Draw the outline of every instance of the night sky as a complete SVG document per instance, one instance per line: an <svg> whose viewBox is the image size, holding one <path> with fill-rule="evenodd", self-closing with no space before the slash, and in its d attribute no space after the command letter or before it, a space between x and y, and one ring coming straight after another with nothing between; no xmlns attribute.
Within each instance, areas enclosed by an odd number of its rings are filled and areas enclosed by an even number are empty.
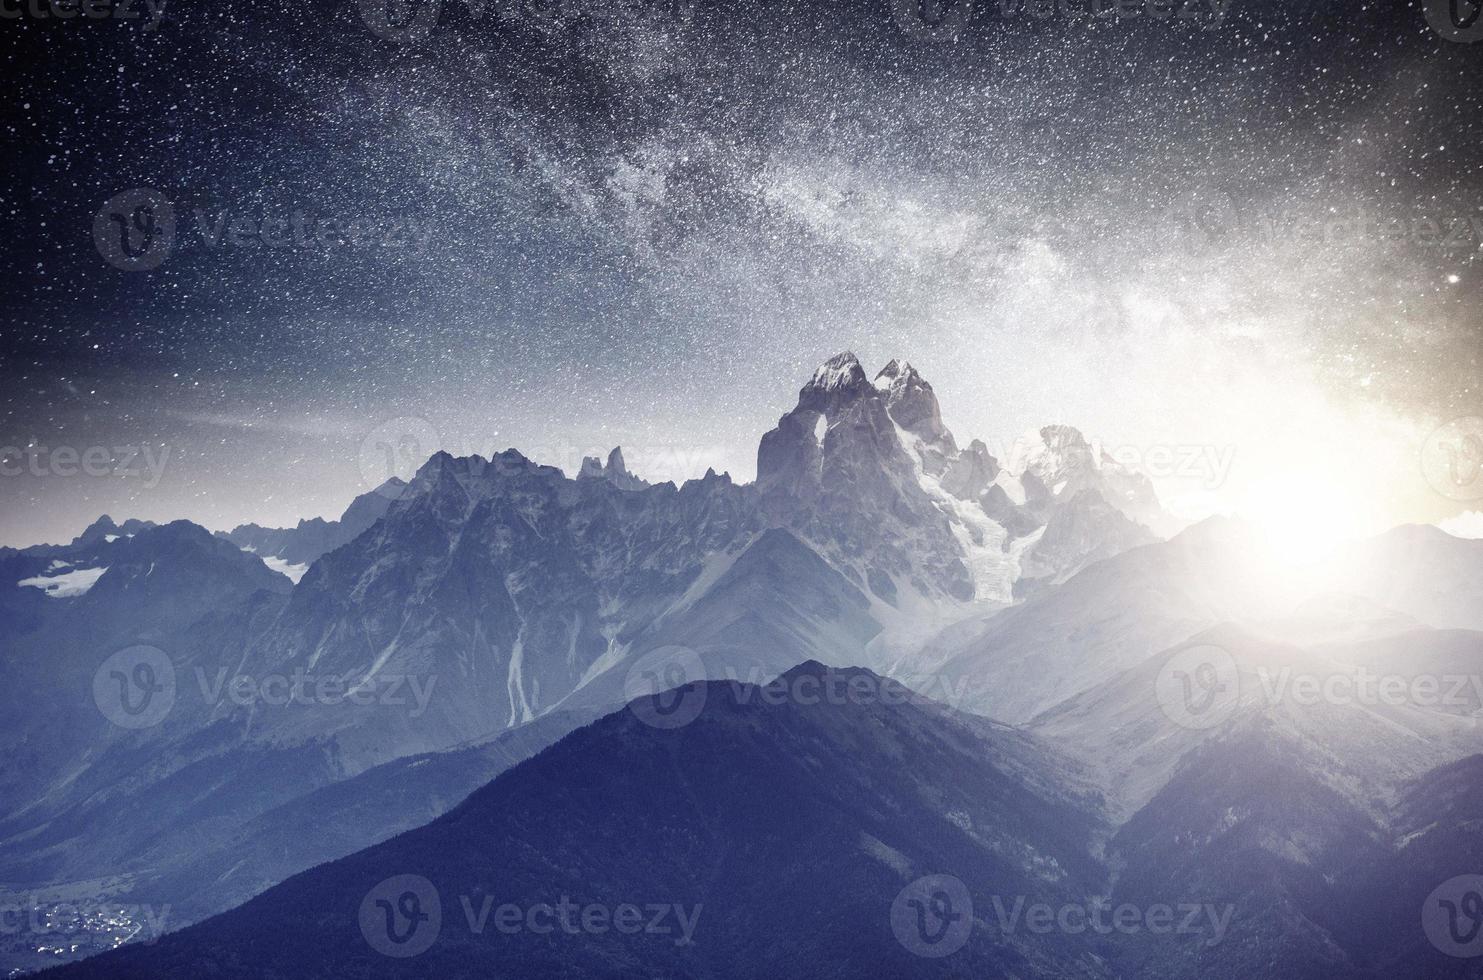
<svg viewBox="0 0 1483 980"><path fill-rule="evenodd" d="M851 348L871 370L905 356L933 383L959 442L982 437L1001 458L1024 431L1069 422L1154 476L1168 505L1185 518L1233 509L1282 523L1322 518L1353 532L1483 509L1475 452L1483 452L1483 44L1444 39L1432 25L1450 4L1173 0L1174 18L1127 0L1136 17L1088 16L1089 2L980 1L929 30L910 0L806 3L673 0L411 1L414 30L393 38L378 3L168 2L157 23L141 0L134 20L37 17L28 0L6 21L7 286L0 365L0 545L67 539L97 516L193 519L213 529L331 514L390 473L382 446L397 445L402 466L439 448L484 454L511 447L574 472L580 458L622 444L632 469L651 480L700 475L708 465L751 480L757 442L824 358ZM155 235L120 236L150 205ZM1437 477L1438 440L1459 468Z"/></svg>

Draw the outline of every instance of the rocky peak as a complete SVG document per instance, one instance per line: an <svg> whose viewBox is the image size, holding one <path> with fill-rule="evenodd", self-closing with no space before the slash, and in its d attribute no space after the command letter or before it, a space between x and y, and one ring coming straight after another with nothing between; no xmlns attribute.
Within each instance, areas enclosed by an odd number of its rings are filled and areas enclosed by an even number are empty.
<svg viewBox="0 0 1483 980"><path fill-rule="evenodd" d="M929 434L936 415L936 398L909 366L896 362L893 387L883 390L870 382L854 355L845 352L821 366L800 393L799 403L761 441L758 454L758 485L771 518L796 531L859 582L868 580L878 596L893 595L892 580L918 583L924 592L939 591L960 599L973 597L973 586L946 518L920 481L921 471L940 472L944 461L938 440L929 441L909 431L892 417L888 405L896 396L906 419ZM937 457L931 465L924 460L935 453Z"/></svg>
<svg viewBox="0 0 1483 980"><path fill-rule="evenodd" d="M1033 502L1066 494L1067 498L1084 489L1100 489L1097 461L1091 446L1079 430L1069 425L1050 425L1039 430L1039 445L1032 444L1017 462L1027 501Z"/></svg>
<svg viewBox="0 0 1483 980"><path fill-rule="evenodd" d="M915 370L909 363L893 358L880 370L875 379L875 386L879 389L889 390L896 380L908 373L915 374Z"/></svg>
<svg viewBox="0 0 1483 980"><path fill-rule="evenodd" d="M1047 448L1063 455L1070 453L1090 450L1090 446L1081 431L1072 426L1062 424L1046 426L1040 429L1040 435Z"/></svg>
<svg viewBox="0 0 1483 980"><path fill-rule="evenodd" d="M650 486L647 482L633 475L627 470L621 447L616 447L610 452L605 466L595 457L584 457L577 476L577 480L594 479L605 479L624 490L639 490Z"/></svg>
<svg viewBox="0 0 1483 980"><path fill-rule="evenodd" d="M892 359L875 378L875 387L885 395L888 413L895 424L918 438L924 444L920 448L924 469L934 475L940 475L958 451L954 438L942 422L939 405L932 387L908 362Z"/></svg>
<svg viewBox="0 0 1483 980"><path fill-rule="evenodd" d="M155 527L153 522L129 518L120 526L108 514L99 517L71 542L70 547L77 547L104 543L110 538L130 537L141 531Z"/></svg>
<svg viewBox="0 0 1483 980"><path fill-rule="evenodd" d="M874 388L870 383L860 362L852 352L845 351L832 357L820 366L800 391L798 408L828 413L831 407L839 403L874 394Z"/></svg>
<svg viewBox="0 0 1483 980"><path fill-rule="evenodd" d="M990 454L985 443L976 439L954 459L949 462L940 480L943 489L962 500L977 501L991 486L1001 470L998 460Z"/></svg>

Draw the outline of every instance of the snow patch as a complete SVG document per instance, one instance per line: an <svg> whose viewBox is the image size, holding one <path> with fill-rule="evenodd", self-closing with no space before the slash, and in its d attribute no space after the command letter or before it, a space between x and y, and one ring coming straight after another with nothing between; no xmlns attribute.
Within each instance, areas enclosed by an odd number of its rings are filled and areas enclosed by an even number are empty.
<svg viewBox="0 0 1483 980"><path fill-rule="evenodd" d="M864 853L878 860L895 871L903 877L909 877L913 872L913 866L911 861L907 856L867 833L861 832L860 841Z"/></svg>
<svg viewBox="0 0 1483 980"><path fill-rule="evenodd" d="M79 596L88 592L107 570L107 566L90 569L78 569L51 576L37 576L21 580L17 584L21 587L33 587L42 589L50 598L62 598Z"/></svg>
<svg viewBox="0 0 1483 980"><path fill-rule="evenodd" d="M262 559L265 564L273 571L284 575L297 585L309 568L309 564L294 564L278 557L269 556Z"/></svg>
<svg viewBox="0 0 1483 980"><path fill-rule="evenodd" d="M997 485L1002 489L1011 502L1017 506L1023 506L1026 501L1026 494L1021 479L1007 469L1002 469L991 485Z"/></svg>
<svg viewBox="0 0 1483 980"><path fill-rule="evenodd" d="M741 553L745 551L745 546L732 551L716 552L709 555L704 559L700 573L683 594L657 618L656 622L661 623L669 618L687 610L711 589L714 584L732 567ZM604 612L615 616L622 611L618 608ZM608 635L610 652L612 648L613 637L604 630L604 635ZM752 543L748 540L747 547Z"/></svg>
<svg viewBox="0 0 1483 980"><path fill-rule="evenodd" d="M962 500L943 489L938 480L925 472L922 465L922 440L895 424L897 435L913 462L918 483L937 507L948 518L950 529L961 549L963 560L974 583L976 602L992 602L1008 604L1013 602L1013 584L1020 572L1018 553L1007 553L1004 546L1008 535L1004 527L989 517L976 503Z"/></svg>

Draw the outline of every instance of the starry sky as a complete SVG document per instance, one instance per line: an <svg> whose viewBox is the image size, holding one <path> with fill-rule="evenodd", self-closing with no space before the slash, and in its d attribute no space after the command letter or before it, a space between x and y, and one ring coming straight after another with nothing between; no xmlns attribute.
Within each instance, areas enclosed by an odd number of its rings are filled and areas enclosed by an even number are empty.
<svg viewBox="0 0 1483 980"><path fill-rule="evenodd" d="M1483 510L1475 451L1483 451L1483 44L1441 36L1448 1L1172 0L1084 0L960 0L944 11L909 0L377 0L166 3L158 17L139 0L136 18L7 21L6 301L0 316L0 545L68 539L97 516L191 519L213 528L337 515L352 497L439 448L485 454L511 447L574 472L581 458L621 444L633 471L659 481L721 470L751 480L757 443L819 362L848 348L873 372L891 356L908 358L933 384L959 442L980 437L1003 459L1023 433L1053 422L1077 425L1117 457L1151 472L1168 507L1187 519L1230 509L1292 523L1323 519L1354 533ZM1438 444L1455 467L1438 477Z"/></svg>

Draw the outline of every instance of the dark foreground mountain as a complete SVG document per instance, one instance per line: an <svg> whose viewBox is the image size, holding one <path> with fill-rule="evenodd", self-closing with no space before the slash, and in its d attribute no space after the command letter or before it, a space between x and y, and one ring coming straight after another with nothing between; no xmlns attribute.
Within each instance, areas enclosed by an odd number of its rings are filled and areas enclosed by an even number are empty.
<svg viewBox="0 0 1483 980"><path fill-rule="evenodd" d="M1473 756L1402 784L1392 800L1369 799L1333 764L1344 740L1332 736L1366 714L1345 711L1293 725L1294 706L1237 705L1229 720L1183 754L1178 769L1145 806L1114 830L1084 768L1034 735L945 708L861 669L831 670L810 662L763 687L712 681L637 700L501 775L433 823L290 879L237 909L148 945L133 945L57 971L57 977L735 977L927 976L1312 978L1476 977L1476 962L1443 953L1436 944L1469 929L1468 869L1483 855L1476 782L1483 756Z"/></svg>
<svg viewBox="0 0 1483 980"><path fill-rule="evenodd" d="M1043 938L996 927L993 895L1060 907L1101 888L1103 872L1092 854L1106 830L1074 767L1020 732L922 701L865 671L833 671L808 663L766 687L711 681L643 700L584 729L498 778L438 821L353 856L300 874L236 910L146 946L130 947L57 972L57 977L638 976L1108 976L1093 936ZM943 871L963 883L946 889L912 883ZM932 952L954 945L952 958L918 957L897 935ZM662 728L693 710L699 714L686 725Z"/></svg>

